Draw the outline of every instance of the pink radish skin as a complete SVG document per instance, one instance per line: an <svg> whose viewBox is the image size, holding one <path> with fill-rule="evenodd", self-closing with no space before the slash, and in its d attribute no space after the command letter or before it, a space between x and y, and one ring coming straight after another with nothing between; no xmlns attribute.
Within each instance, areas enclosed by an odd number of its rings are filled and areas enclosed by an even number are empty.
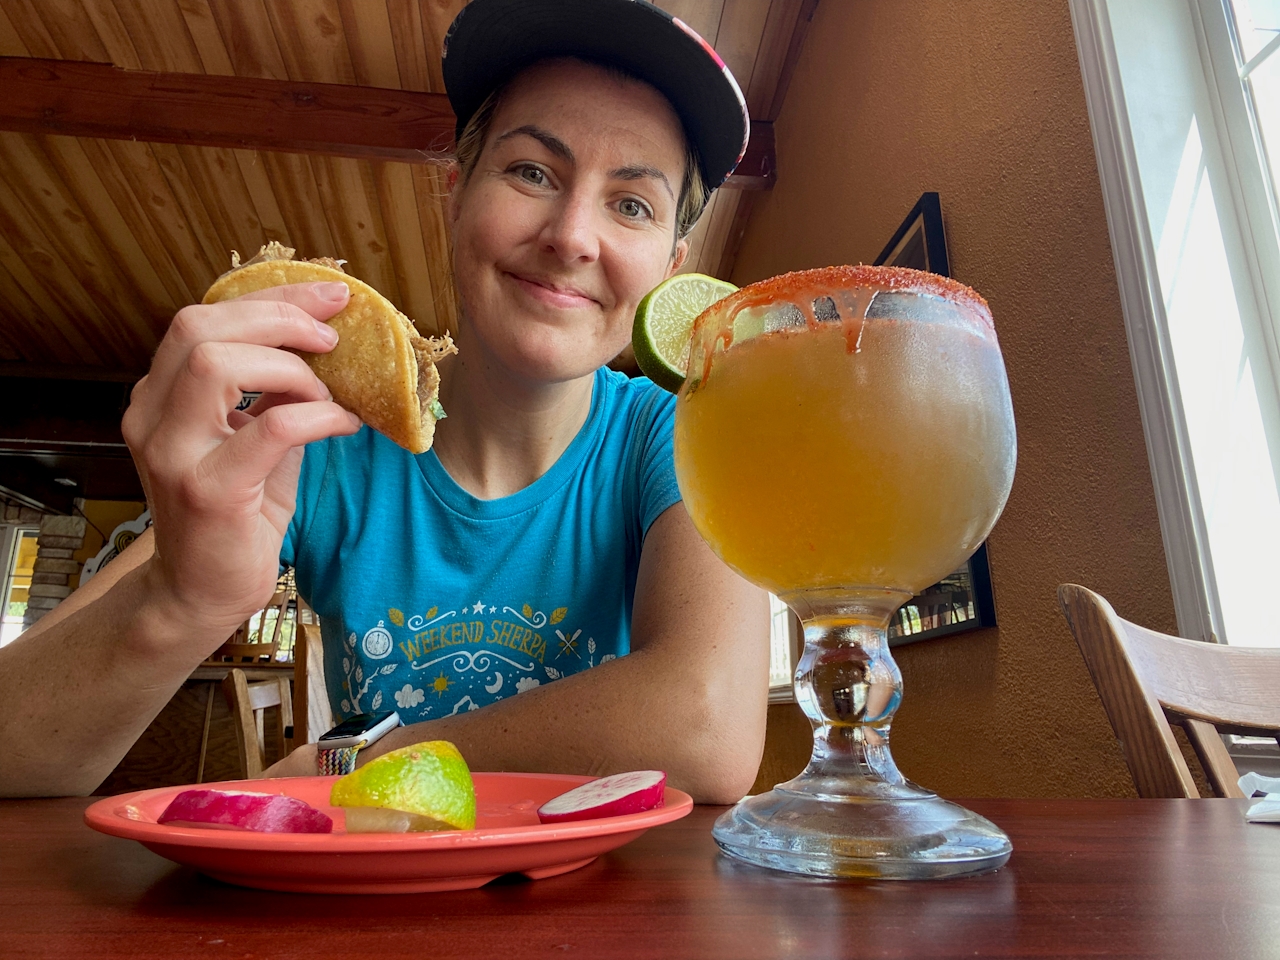
<svg viewBox="0 0 1280 960"><path fill-rule="evenodd" d="M330 817L301 800L287 796L249 792L200 789L184 791L176 796L158 819L159 824L219 829L236 829L270 833L332 833L333 822Z"/></svg>
<svg viewBox="0 0 1280 960"><path fill-rule="evenodd" d="M663 807L666 778L665 772L649 770L621 773L586 783L554 798L538 809L540 823L547 824L625 815Z"/></svg>

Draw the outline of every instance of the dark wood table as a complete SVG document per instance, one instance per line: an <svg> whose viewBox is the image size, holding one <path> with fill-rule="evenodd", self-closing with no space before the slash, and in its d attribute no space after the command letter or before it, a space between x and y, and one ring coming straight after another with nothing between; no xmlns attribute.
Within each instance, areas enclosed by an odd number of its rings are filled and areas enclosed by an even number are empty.
<svg viewBox="0 0 1280 960"><path fill-rule="evenodd" d="M81 823L86 800L0 801L0 957L6 958L312 958L516 958L571 955L591 958L1024 957L1280 958L1280 826L1244 823L1244 802L1224 800L981 800L970 805L1006 828L1016 847L1010 864L995 874L960 880L903 883L811 881L738 864L718 854L708 833L718 808L698 808L684 820L658 829L574 873L537 882L500 880L476 891L399 896L337 897L264 893L222 885L159 858L135 843L95 834Z"/></svg>

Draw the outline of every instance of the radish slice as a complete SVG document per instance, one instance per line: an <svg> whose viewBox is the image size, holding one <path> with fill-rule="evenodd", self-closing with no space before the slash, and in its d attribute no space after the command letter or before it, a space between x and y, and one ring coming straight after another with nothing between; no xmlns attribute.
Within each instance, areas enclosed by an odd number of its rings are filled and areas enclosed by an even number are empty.
<svg viewBox="0 0 1280 960"><path fill-rule="evenodd" d="M552 799L538 809L540 823L554 823L632 814L660 807L664 805L665 772L648 770L617 774L584 784Z"/></svg>
<svg viewBox="0 0 1280 960"><path fill-rule="evenodd" d="M184 791L175 797L157 820L161 824L220 829L237 829L271 833L331 833L334 825L331 818L303 801L289 796L237 791L222 791L202 789Z"/></svg>

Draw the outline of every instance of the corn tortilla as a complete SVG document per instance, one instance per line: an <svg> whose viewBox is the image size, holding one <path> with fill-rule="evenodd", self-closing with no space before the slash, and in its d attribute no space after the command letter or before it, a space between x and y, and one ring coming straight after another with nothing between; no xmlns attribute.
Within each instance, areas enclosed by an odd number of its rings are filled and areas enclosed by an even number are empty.
<svg viewBox="0 0 1280 960"><path fill-rule="evenodd" d="M439 384L435 361L457 351L450 338L422 338L407 318L371 286L345 273L336 261L325 258L320 262L290 259L293 250L272 243L242 267L233 254L233 269L216 280L202 299L208 305L276 286L321 281L340 281L349 285L349 304L327 321L339 333L339 342L332 352L325 354L298 353L330 391L337 403L401 446L415 454L427 451L433 443Z"/></svg>

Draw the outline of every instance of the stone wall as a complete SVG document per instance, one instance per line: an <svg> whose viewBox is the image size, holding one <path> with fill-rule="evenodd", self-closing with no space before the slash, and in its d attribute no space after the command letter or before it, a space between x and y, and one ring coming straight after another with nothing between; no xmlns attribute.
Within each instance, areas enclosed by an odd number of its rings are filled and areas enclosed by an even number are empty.
<svg viewBox="0 0 1280 960"><path fill-rule="evenodd" d="M24 623L25 630L55 607L72 592L71 580L79 575L81 565L72 557L84 544L87 523L83 517L46 515L41 519L37 545L37 553Z"/></svg>
<svg viewBox="0 0 1280 960"><path fill-rule="evenodd" d="M3 510L3 522L7 524L29 524L38 523L43 515L39 510L13 503L5 502Z"/></svg>

